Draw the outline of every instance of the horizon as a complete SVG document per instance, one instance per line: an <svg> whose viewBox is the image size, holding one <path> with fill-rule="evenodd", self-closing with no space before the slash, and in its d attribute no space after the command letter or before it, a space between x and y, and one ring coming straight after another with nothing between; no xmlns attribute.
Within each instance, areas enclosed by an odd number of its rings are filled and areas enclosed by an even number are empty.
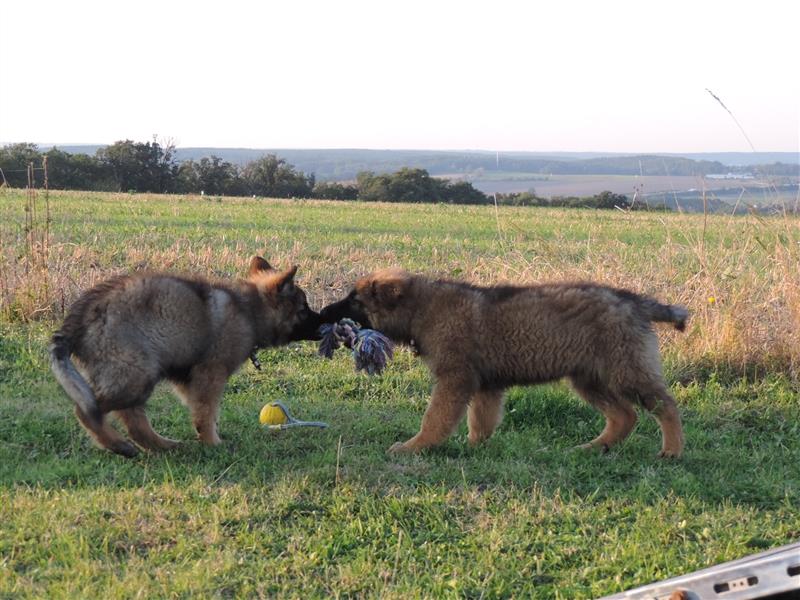
<svg viewBox="0 0 800 600"><path fill-rule="evenodd" d="M724 154L797 154L800 160L800 148L793 150L718 150L696 151L618 151L565 149L561 150L524 150L473 148L425 148L405 147L401 148L387 147L287 147L221 146L205 144L195 145L176 145L175 150L190 149L269 151L347 151L402 152L441 152L464 153L485 153L489 154L502 153L559 154L592 154L629 156L662 155ZM62 142L0 141L0 147L22 143L31 143L40 148L87 147L100 147L109 146L118 142L128 140L138 143L144 143L153 141L153 136L146 140L139 140L128 137L124 137L111 142ZM157 142L162 145L166 141L159 138Z"/></svg>

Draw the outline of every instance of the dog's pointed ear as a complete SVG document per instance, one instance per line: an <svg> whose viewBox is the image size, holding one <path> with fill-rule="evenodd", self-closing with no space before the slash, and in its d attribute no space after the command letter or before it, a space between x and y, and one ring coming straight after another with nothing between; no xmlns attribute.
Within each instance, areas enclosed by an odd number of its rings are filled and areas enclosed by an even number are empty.
<svg viewBox="0 0 800 600"><path fill-rule="evenodd" d="M257 274L260 272L273 270L273 267L263 258L259 256L253 256L250 262L248 273L248 276L252 276Z"/></svg>
<svg viewBox="0 0 800 600"><path fill-rule="evenodd" d="M283 294L291 292L294 286L294 278L299 266L295 265L280 274L277 280L276 288L279 293Z"/></svg>
<svg viewBox="0 0 800 600"><path fill-rule="evenodd" d="M395 308L402 300L405 296L409 287L410 281L407 277L397 277L397 278L373 280L371 283L371 293L381 306L390 309Z"/></svg>

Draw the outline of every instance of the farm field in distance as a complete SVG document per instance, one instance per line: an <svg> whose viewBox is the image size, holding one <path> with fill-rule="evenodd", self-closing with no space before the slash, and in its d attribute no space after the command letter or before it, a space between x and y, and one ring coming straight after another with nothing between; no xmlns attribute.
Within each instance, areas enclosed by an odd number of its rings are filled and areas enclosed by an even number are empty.
<svg viewBox="0 0 800 600"><path fill-rule="evenodd" d="M515 173L488 173L467 179L477 188L486 193L516 193L534 190L538 196L549 198L556 196L590 196L607 190L616 193L625 194L631 197L637 192L640 199L657 194L678 194L682 197L701 197L704 188L708 197L719 197L733 205L741 194L742 201L749 205L778 204L781 200L791 207L798 198L796 178L790 178L794 183L793 187L780 187L776 194L773 181L758 179L718 179L699 176L607 175L602 174L588 175L550 175Z"/></svg>
<svg viewBox="0 0 800 600"><path fill-rule="evenodd" d="M800 218L538 208L478 207L65 192L49 193L50 224L42 191L32 204L24 191L0 190L0 597L153 597L176 596L316 598L341 597L595 598L783 545L800 539L800 251ZM65 310L81 291L111 275L142 269L186 271L224 277L243 276L250 256L258 252L279 266L299 265L298 280L315 309L341 296L357 276L388 264L483 284L568 279L594 279L687 305L693 315L684 334L659 326L667 379L683 414L687 449L681 461L656 459L661 442L655 421L643 413L631 437L605 455L573 449L600 431L604 419L562 383L510 390L503 424L484 446L468 447L465 423L443 447L415 457L389 457L384 450L416 432L430 393L431 379L419 359L402 349L380 377L357 374L345 350L327 362L310 342L260 352L261 372L248 363L228 382L220 419L221 447L207 448L194 441L187 413L164 385L152 397L147 411L158 433L185 441L176 451L127 460L94 448L72 414L70 402L50 374L47 345ZM330 429L268 433L257 424L262 404L282 399L299 419L328 421Z"/></svg>

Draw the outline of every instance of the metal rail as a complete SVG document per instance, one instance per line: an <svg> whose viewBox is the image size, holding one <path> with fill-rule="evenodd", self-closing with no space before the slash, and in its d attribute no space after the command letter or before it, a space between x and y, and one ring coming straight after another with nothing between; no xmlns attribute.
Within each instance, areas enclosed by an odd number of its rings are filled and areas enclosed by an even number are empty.
<svg viewBox="0 0 800 600"><path fill-rule="evenodd" d="M600 600L753 600L780 595L781 599L796 598L800 599L800 541L791 544L687 574L606 597Z"/></svg>

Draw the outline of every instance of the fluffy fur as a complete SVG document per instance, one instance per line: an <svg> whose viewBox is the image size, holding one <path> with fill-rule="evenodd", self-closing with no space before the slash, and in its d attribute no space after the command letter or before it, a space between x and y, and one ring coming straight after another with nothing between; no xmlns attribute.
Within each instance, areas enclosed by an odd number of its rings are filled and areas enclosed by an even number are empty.
<svg viewBox="0 0 800 600"><path fill-rule="evenodd" d="M663 379L658 343L651 322L669 322L682 331L689 313L683 307L664 304L631 292L591 283L567 283L521 286L481 287L454 281L434 280L396 268L379 271L358 280L348 297L323 309L322 320L331 323L348 316L365 326L378 329L396 342L413 345L432 371L436 384L419 433L407 441L391 446L391 452L415 452L444 442L467 412L470 442L476 444L492 435L502 417L503 394L508 386L536 384L567 377L579 395L603 413L607 422L601 434L583 446L605 449L625 439L637 421L637 404L652 412L660 424L663 437L661 456L678 457L684 448L680 415Z"/></svg>
<svg viewBox="0 0 800 600"><path fill-rule="evenodd" d="M178 397L188 406L198 438L206 444L218 445L217 422L220 400L226 381L256 348L280 345L298 339L316 339L320 316L309 309L304 292L293 283L297 267L284 271L274 270L262 257L252 258L247 280L216 282L167 274L142 274L118 277L105 281L85 293L72 305L61 329L53 335L50 349L53 374L75 404L75 412L81 424L100 446L130 458L138 450L106 421L106 414L113 413L123 423L131 439L142 448L153 450L172 448L178 442L162 437L153 430L143 408L158 381L169 379Z"/></svg>

